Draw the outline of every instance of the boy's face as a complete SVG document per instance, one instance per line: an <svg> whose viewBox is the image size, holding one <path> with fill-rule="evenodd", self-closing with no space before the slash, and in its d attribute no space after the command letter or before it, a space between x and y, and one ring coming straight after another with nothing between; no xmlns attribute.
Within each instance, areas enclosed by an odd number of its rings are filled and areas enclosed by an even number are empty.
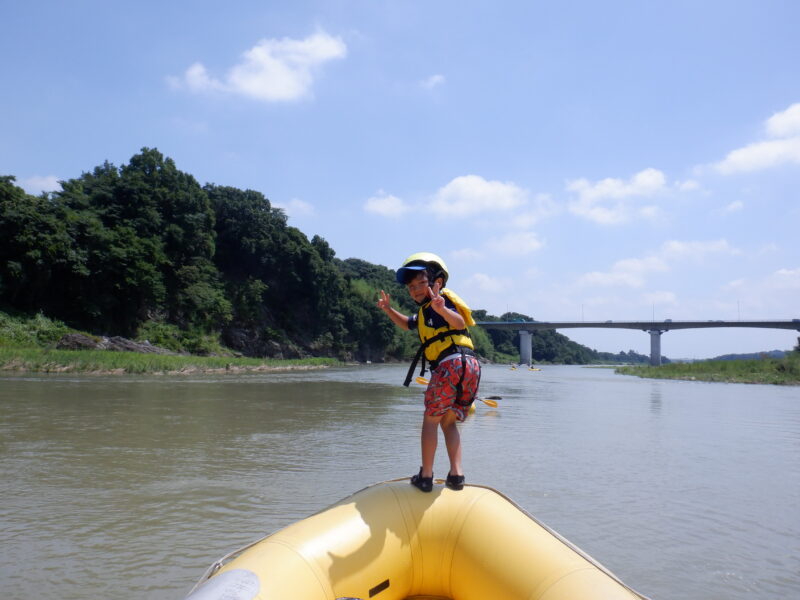
<svg viewBox="0 0 800 600"><path fill-rule="evenodd" d="M416 303L420 304L427 300L429 296L429 289L427 273L422 271L409 281L406 285L410 295Z"/></svg>

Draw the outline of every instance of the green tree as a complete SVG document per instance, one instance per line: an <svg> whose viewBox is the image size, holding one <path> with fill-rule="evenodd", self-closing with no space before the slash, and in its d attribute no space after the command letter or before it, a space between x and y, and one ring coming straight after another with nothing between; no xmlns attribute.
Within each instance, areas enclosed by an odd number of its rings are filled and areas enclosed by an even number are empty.
<svg viewBox="0 0 800 600"><path fill-rule="evenodd" d="M224 294L213 259L215 244L214 214L209 197L192 176L178 170L173 160L165 157L156 149L144 149L120 169L117 204L125 212L129 213L140 237L160 239L165 259L161 265L166 295L166 313L169 321L185 327L194 326L209 328L222 325L230 319L231 307Z"/></svg>
<svg viewBox="0 0 800 600"><path fill-rule="evenodd" d="M357 299L351 297L346 281L334 263L335 253L325 240L316 235L310 242L300 230L289 226L284 211L272 207L268 199L258 192L208 184L204 189L210 198L216 217L217 250L215 260L233 304L233 327L260 331L261 342L275 330L283 331L287 337L315 352L344 355L355 350L358 342L350 331L359 325L347 322L355 319L359 324L363 315Z"/></svg>
<svg viewBox="0 0 800 600"><path fill-rule="evenodd" d="M258 192L208 184L204 188L209 198L215 215L216 249L214 259L232 303L233 323L239 326L251 326L261 322L270 327L282 326L282 308L280 303L288 299L281 289L285 267L281 265L283 259L284 245L289 246L286 217L282 210L271 207L268 199Z"/></svg>
<svg viewBox="0 0 800 600"><path fill-rule="evenodd" d="M164 320L184 327L214 328L229 318L230 305L225 297L212 260L214 245L213 215L208 198L193 177L179 171L173 161L154 149L143 148L129 163L118 169L108 162L77 178L64 183L62 192L54 195L55 199L70 215L68 219L73 246L82 249L86 256L84 273L70 282L69 303L60 311L71 321L116 333L133 334L144 321L151 319Z"/></svg>
<svg viewBox="0 0 800 600"><path fill-rule="evenodd" d="M107 162L90 172L62 183L62 191L54 195L54 199L63 209L73 246L84 255L84 269L69 279L65 286L62 305L56 314L81 327L107 333L132 334L140 323L150 315L159 312L166 298L166 293L162 271L166 259L159 233L160 217L152 207L142 206L122 200L119 172L112 164Z"/></svg>
<svg viewBox="0 0 800 600"><path fill-rule="evenodd" d="M0 179L0 238L4 241L0 246L0 297L11 306L26 311L33 309L52 309L61 301L54 292L73 273L85 272L83 253L72 244L67 225L69 215L46 194L36 197L27 194L14 184L15 177L3 175Z"/></svg>

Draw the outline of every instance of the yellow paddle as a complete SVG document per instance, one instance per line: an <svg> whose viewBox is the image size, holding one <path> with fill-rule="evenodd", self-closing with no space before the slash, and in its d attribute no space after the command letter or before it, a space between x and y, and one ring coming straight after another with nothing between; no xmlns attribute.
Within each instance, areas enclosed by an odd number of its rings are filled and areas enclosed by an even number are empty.
<svg viewBox="0 0 800 600"><path fill-rule="evenodd" d="M503 399L499 396L490 396L486 398L476 398L487 405L495 408L499 406L496 400ZM423 377L419 376L414 380L418 383L422 385L428 385L429 381Z"/></svg>

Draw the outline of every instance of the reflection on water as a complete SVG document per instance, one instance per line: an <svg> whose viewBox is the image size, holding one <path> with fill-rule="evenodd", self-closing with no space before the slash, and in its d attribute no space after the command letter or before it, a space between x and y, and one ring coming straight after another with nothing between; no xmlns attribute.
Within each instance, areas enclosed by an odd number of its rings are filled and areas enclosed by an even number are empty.
<svg viewBox="0 0 800 600"><path fill-rule="evenodd" d="M654 381L651 388L650 395L650 409L653 414L660 414L662 406L662 401L661 382Z"/></svg>
<svg viewBox="0 0 800 600"><path fill-rule="evenodd" d="M404 366L375 366L317 371L185 379L20 377L0 379L0 581L5 598L62 597L181 598L214 558L316 511L373 482L409 475L418 469L422 387L402 388ZM494 486L601 561L630 584L654 598L800 598L800 389L792 388L642 380L599 369L548 367L539 372L490 365L483 370L482 393L503 395L498 410L479 404L475 415L461 425L468 481ZM442 443L434 470L441 476L448 470Z"/></svg>

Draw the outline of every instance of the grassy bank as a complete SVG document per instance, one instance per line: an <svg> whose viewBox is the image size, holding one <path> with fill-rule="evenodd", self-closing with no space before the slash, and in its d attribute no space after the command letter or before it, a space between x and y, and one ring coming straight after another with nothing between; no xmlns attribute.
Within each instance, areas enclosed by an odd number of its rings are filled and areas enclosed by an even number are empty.
<svg viewBox="0 0 800 600"><path fill-rule="evenodd" d="M288 360L164 355L96 350L59 350L40 348L0 347L0 371L12 371L54 373L138 374L170 374L254 372L326 367L341 364L334 359L318 358Z"/></svg>
<svg viewBox="0 0 800 600"><path fill-rule="evenodd" d="M800 385L800 353L795 352L781 359L736 360L726 361L706 361L690 363L672 363L656 367L652 366L628 366L616 368L617 373L647 378L676 379L698 381L789 385Z"/></svg>

